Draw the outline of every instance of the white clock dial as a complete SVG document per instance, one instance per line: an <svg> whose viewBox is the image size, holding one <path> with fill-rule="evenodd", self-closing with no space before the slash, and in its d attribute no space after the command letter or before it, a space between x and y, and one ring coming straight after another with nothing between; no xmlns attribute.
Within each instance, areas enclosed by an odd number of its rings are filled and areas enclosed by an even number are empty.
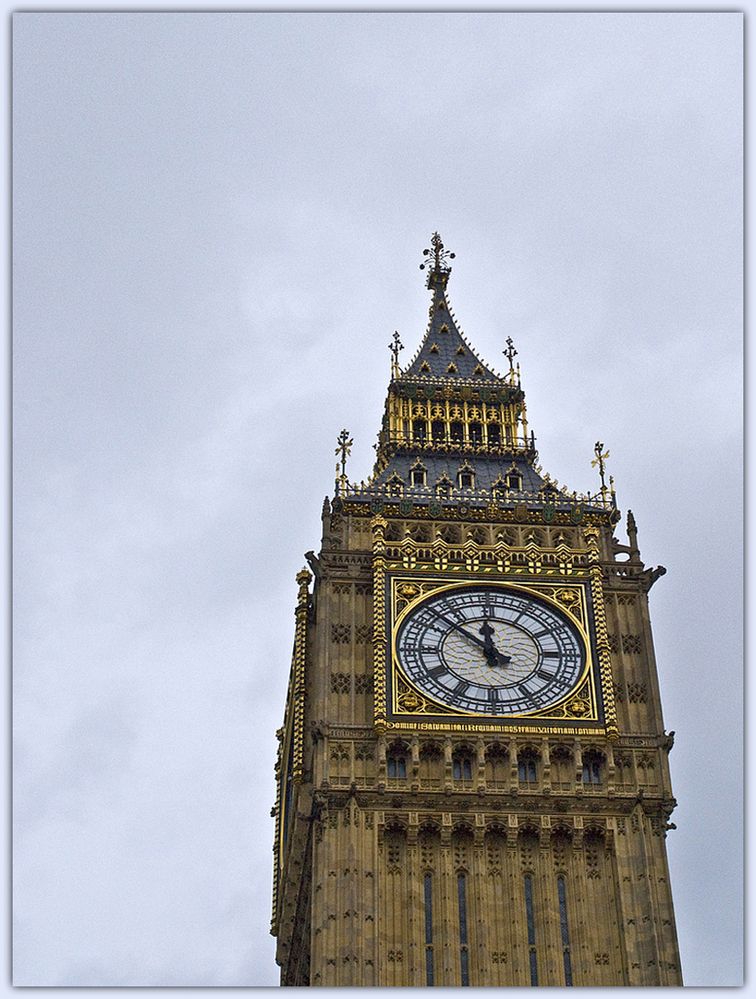
<svg viewBox="0 0 756 999"><path fill-rule="evenodd" d="M563 614L546 601L518 590L492 586L450 588L425 600L406 615L396 634L395 648L398 663L415 686L434 699L462 711L502 715L527 714L548 708L566 696L579 682L585 666L585 648L576 628Z"/></svg>

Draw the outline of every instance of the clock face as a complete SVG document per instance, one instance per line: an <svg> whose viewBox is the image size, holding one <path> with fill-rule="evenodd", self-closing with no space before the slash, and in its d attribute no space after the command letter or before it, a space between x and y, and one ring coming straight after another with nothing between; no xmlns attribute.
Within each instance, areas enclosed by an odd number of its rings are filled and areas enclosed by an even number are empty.
<svg viewBox="0 0 756 999"><path fill-rule="evenodd" d="M395 650L399 664L415 686L434 700L463 711L501 715L526 714L547 708L565 697L577 684L582 675L586 661L583 643L576 629L563 614L546 602L518 590L490 586L453 589L431 596L408 613L396 633Z"/></svg>

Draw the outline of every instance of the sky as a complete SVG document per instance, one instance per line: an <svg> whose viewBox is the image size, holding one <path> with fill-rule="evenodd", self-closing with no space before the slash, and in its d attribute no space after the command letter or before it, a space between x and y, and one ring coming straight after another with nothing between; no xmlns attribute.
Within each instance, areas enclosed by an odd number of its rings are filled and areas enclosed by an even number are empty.
<svg viewBox="0 0 756 999"><path fill-rule="evenodd" d="M336 437L345 426L355 441L347 472L357 481L370 474L389 374L388 344L395 329L412 357L425 329L428 299L419 265L434 229L455 254L448 295L460 326L485 361L502 371L507 335L514 339L542 467L572 490L596 490L593 442L604 441L622 512L633 509L643 560L669 570L649 594L666 725L677 733L670 766L678 805L667 842L686 985L735 985L742 980L742 15L733 13L340 13L26 13L13 15L13 973L16 986L276 986L273 938L269 936L276 728L281 724L293 637L296 572L319 543L321 500L333 490Z"/></svg>

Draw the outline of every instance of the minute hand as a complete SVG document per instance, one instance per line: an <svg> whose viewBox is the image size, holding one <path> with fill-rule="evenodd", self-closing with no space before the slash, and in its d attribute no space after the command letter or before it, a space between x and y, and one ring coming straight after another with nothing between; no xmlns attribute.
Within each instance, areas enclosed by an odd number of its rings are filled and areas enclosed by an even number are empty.
<svg viewBox="0 0 756 999"><path fill-rule="evenodd" d="M489 636L489 642L480 639L452 620L441 615L430 606L429 609L437 618L461 633L467 639L480 647L484 650L487 659L496 659L491 665L498 665L500 660L509 661L509 657L504 656L496 650L491 641Z"/></svg>

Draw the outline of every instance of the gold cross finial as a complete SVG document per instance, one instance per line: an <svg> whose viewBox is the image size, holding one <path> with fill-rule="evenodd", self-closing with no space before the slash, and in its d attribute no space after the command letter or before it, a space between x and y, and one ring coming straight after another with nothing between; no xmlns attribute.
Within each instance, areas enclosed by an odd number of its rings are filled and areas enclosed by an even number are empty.
<svg viewBox="0 0 756 999"><path fill-rule="evenodd" d="M605 475L605 462L610 456L610 451L603 452L604 444L598 440L594 446L594 452L596 456L591 463L592 468L598 466L601 482L601 491L603 497L606 492Z"/></svg>
<svg viewBox="0 0 756 999"><path fill-rule="evenodd" d="M395 331L393 335L393 343L389 344L389 349L392 355L392 377L398 376L399 370L398 357L399 353L404 347L400 340L398 331Z"/></svg>
<svg viewBox="0 0 756 999"><path fill-rule="evenodd" d="M513 379L514 375L514 363L513 365L514 358L518 353L515 348L511 337L507 337L506 343L507 345L507 349L503 351L509 362L509 369L510 379Z"/></svg>
<svg viewBox="0 0 756 999"><path fill-rule="evenodd" d="M347 479L345 470L347 457L351 452L353 441L350 437L347 430L343 428L337 439L337 447L334 453L338 456L340 455L341 472L340 476L340 480L342 484L346 483Z"/></svg>

